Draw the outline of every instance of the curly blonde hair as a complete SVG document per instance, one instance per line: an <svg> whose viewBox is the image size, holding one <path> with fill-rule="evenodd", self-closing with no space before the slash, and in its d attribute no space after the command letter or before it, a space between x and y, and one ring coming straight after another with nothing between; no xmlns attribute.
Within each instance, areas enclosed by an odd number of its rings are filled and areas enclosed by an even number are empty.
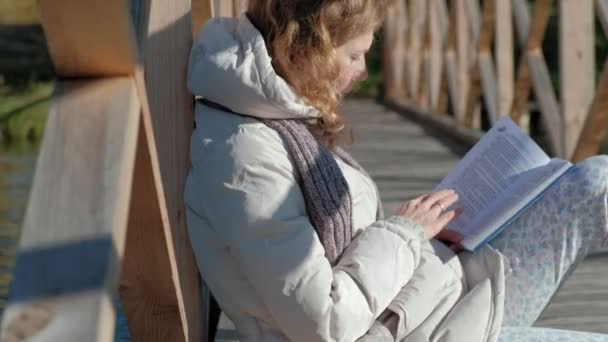
<svg viewBox="0 0 608 342"><path fill-rule="evenodd" d="M321 112L321 116L309 124L309 128L324 144L333 149L345 127L344 118L336 112L342 99L335 86L339 71L335 56L335 49L351 39L365 32L377 31L383 20L387 10L396 0L250 0L247 13L248 17L263 35L273 62L274 70L289 83L297 94L308 104L316 108Z"/></svg>

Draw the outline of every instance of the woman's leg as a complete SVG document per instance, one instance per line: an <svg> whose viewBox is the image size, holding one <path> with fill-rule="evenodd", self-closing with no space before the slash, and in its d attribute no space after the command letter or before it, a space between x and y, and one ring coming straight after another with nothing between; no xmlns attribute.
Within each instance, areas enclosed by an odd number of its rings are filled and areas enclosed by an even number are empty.
<svg viewBox="0 0 608 342"><path fill-rule="evenodd" d="M505 311L503 326L531 326L537 319L570 269L590 251L608 246L608 156L596 156L580 162L545 193L543 197L512 223L490 244L509 259L512 271L507 277Z"/></svg>
<svg viewBox="0 0 608 342"><path fill-rule="evenodd" d="M498 342L582 342L608 342L608 335L585 332L537 327L503 327L499 336Z"/></svg>

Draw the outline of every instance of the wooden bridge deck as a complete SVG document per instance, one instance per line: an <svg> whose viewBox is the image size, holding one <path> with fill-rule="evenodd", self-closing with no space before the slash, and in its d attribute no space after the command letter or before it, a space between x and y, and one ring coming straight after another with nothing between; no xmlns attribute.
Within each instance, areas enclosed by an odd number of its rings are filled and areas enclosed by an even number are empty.
<svg viewBox="0 0 608 342"><path fill-rule="evenodd" d="M348 100L344 109L355 130L355 144L351 150L353 154L377 182L387 214L393 213L402 201L430 191L455 165L465 153L467 148L442 136L437 132L417 124L392 111L374 102L365 100ZM543 326L608 333L608 264L608 254L598 254L586 259L575 271L558 292L537 323L538 326ZM230 322L223 316L216 341L234 340L236 335Z"/></svg>

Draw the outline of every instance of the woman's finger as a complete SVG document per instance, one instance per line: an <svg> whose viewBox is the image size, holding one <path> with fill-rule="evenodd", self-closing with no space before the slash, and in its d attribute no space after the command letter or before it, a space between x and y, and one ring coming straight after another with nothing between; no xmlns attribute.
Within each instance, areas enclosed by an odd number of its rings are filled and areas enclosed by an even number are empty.
<svg viewBox="0 0 608 342"><path fill-rule="evenodd" d="M416 206L417 206L422 202L426 200L430 195L431 194L424 194L422 195L417 197L409 201L408 202L415 207Z"/></svg>
<svg viewBox="0 0 608 342"><path fill-rule="evenodd" d="M459 197L457 193L452 194L454 195L450 195L440 199L438 203L440 203L444 210L444 211L449 208L455 203L458 201Z"/></svg>
<svg viewBox="0 0 608 342"><path fill-rule="evenodd" d="M423 209L428 210L438 202L439 201L443 201L441 202L440 202L444 209L448 207L448 205L444 205L443 200L448 197L456 195L456 199L457 197L456 193L452 190L444 190L442 191L436 192L429 195L425 200L420 203L420 205Z"/></svg>
<svg viewBox="0 0 608 342"><path fill-rule="evenodd" d="M437 225L443 230L448 224L454 218L456 214L455 210L451 210L444 213L440 216L438 217L437 221Z"/></svg>

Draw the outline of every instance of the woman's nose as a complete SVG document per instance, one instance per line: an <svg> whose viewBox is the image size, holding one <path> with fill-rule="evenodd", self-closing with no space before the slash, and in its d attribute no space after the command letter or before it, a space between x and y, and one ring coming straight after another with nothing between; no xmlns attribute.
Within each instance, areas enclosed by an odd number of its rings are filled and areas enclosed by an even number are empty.
<svg viewBox="0 0 608 342"><path fill-rule="evenodd" d="M368 77L368 75L367 68L364 68L362 72L361 72L359 77L358 80L359 81L365 81Z"/></svg>

